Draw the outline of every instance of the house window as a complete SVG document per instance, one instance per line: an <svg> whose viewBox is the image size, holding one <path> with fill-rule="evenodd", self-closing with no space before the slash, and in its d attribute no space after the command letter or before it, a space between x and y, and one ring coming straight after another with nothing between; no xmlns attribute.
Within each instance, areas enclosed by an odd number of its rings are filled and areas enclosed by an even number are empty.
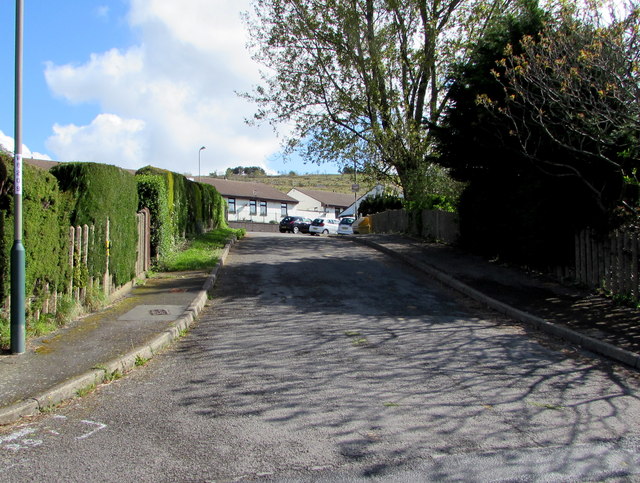
<svg viewBox="0 0 640 483"><path fill-rule="evenodd" d="M260 216L267 216L267 202L265 201L260 201Z"/></svg>
<svg viewBox="0 0 640 483"><path fill-rule="evenodd" d="M228 198L227 203L228 201L228 212L232 214L236 213L236 199L234 198Z"/></svg>
<svg viewBox="0 0 640 483"><path fill-rule="evenodd" d="M336 220L339 216L339 214L344 210L338 209L340 208L335 208L335 216Z"/></svg>
<svg viewBox="0 0 640 483"><path fill-rule="evenodd" d="M256 200L250 200L250 215L252 215L252 216L257 214L257 204Z"/></svg>
<svg viewBox="0 0 640 483"><path fill-rule="evenodd" d="M281 203L281 216L288 216L288 208L287 203Z"/></svg>

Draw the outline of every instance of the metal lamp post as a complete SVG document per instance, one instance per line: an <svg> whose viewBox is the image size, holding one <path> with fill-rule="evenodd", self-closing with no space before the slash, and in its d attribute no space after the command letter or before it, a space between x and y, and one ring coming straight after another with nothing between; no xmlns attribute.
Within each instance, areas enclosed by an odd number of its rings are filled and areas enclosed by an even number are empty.
<svg viewBox="0 0 640 483"><path fill-rule="evenodd" d="M201 146L198 153L198 182L201 182L200 163L201 155L202 150L205 150L206 148L205 146Z"/></svg>
<svg viewBox="0 0 640 483"><path fill-rule="evenodd" d="M22 110L22 78L23 28L23 0L16 0L16 7L15 90L15 132L14 155L14 242L11 252L11 277L10 286L11 292L10 335L11 353L20 354L25 352L26 327L25 306L25 251L22 242L23 227L22 220L22 152L21 126Z"/></svg>

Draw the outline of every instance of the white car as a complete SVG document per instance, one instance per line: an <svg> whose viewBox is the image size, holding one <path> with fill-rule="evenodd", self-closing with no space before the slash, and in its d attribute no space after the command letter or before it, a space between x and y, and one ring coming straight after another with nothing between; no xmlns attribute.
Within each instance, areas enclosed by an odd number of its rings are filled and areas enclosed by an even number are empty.
<svg viewBox="0 0 640 483"><path fill-rule="evenodd" d="M338 230L339 221L337 219L325 218L315 218L309 227L309 233L312 235L320 235L337 234Z"/></svg>
<svg viewBox="0 0 640 483"><path fill-rule="evenodd" d="M352 224L354 223L355 219L356 218L350 217L345 217L340 220L338 228L338 234L343 235L350 235L354 233L353 231Z"/></svg>

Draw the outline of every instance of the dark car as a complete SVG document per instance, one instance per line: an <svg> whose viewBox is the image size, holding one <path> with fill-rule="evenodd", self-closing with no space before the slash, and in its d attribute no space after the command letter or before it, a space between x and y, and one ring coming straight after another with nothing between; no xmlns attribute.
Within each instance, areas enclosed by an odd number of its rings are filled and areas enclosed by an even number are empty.
<svg viewBox="0 0 640 483"><path fill-rule="evenodd" d="M285 216L281 221L279 225L279 231L282 233L288 232L295 233L309 233L309 226L311 223L311 219L299 216Z"/></svg>

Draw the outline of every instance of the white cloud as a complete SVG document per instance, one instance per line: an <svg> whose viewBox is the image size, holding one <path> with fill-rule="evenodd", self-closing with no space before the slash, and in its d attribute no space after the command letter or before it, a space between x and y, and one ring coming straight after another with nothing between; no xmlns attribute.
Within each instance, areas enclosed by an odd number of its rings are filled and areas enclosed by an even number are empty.
<svg viewBox="0 0 640 483"><path fill-rule="evenodd" d="M258 77L257 70L245 50L245 30L239 18L239 11L249 7L246 0L234 2L211 2L207 0L187 0L180 2L168 2L164 0L130 0L129 25L140 32L140 43L125 50L114 49L92 55L82 64L46 65L45 78L53 93L71 103L97 103L103 113L86 126L56 125L46 145L59 160L81 160L105 162L133 168L150 164L180 172L196 172L198 168L198 148L204 144L208 147L201 157L202 173L223 170L227 167L246 165L266 166L266 159L280 148L278 142L270 130L253 128L246 125L243 120L253 114L254 107L236 96L234 91L248 90Z"/></svg>
<svg viewBox="0 0 640 483"><path fill-rule="evenodd" d="M54 135L48 142L48 148L55 152L66 152L67 160L80 161L92 161L113 164L126 168L140 168L145 144L144 135L145 121L133 119L123 119L113 114L99 114L90 125L86 126L65 125L67 126L53 125ZM95 146L100 146L100 153L90 158L84 158L85 154L93 151Z"/></svg>
<svg viewBox="0 0 640 483"><path fill-rule="evenodd" d="M15 145L15 141L14 138L7 135L0 130L0 144L7 152L13 153ZM24 158L31 158L43 160L52 160L48 155L42 153L31 151L27 146L23 144L22 147L22 154Z"/></svg>

